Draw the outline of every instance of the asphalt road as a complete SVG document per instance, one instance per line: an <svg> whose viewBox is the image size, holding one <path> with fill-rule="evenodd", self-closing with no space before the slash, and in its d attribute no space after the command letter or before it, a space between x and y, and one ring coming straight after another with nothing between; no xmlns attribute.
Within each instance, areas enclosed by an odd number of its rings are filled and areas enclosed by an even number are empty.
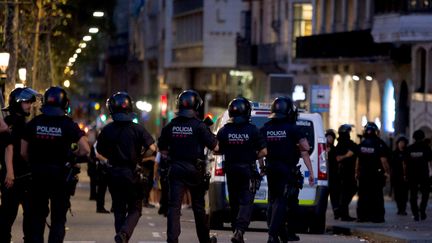
<svg viewBox="0 0 432 243"><path fill-rule="evenodd" d="M114 232L114 223L113 214L97 214L95 201L88 201L89 193L88 180L85 176L85 171L81 176L81 181L75 195L72 199L72 215L68 214L67 230L65 242L113 242ZM157 214L157 209L152 209L144 208L139 224L136 228L130 242L140 242L144 243L161 242L166 242L166 218L162 217ZM180 238L180 242L197 242L197 238L195 232L195 226L191 209L186 208L182 210L181 223L182 231ZM344 242L365 242L365 240L350 236L331 235L327 234L321 235L310 235L300 234L301 242L329 242L333 243ZM250 229L245 236L246 242L253 243L262 243L267 241L266 226L264 222L253 222ZM22 219L21 212L14 225L13 232L13 242L22 242L22 232L21 227ZM225 230L211 231L217 235L218 242L230 242L231 231L227 226ZM107 199L106 208L109 208L111 204L109 194L107 193Z"/></svg>

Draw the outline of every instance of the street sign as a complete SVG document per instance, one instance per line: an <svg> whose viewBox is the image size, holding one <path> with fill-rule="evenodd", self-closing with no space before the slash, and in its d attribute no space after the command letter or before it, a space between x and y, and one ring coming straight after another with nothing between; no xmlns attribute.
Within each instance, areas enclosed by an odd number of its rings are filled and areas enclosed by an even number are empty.
<svg viewBox="0 0 432 243"><path fill-rule="evenodd" d="M329 112L330 104L330 86L326 85L312 85L311 92L311 112Z"/></svg>

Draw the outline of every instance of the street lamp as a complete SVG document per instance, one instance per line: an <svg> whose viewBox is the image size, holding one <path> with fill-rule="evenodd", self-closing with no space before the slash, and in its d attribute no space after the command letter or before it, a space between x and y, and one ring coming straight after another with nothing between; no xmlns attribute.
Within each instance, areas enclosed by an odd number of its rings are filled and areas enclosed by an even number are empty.
<svg viewBox="0 0 432 243"><path fill-rule="evenodd" d="M99 18L104 16L104 12L100 11L95 11L94 13L93 11L93 16Z"/></svg>
<svg viewBox="0 0 432 243"><path fill-rule="evenodd" d="M91 27L90 29L89 27L89 33L90 33L94 34L99 32L99 29L95 27Z"/></svg>
<svg viewBox="0 0 432 243"><path fill-rule="evenodd" d="M15 88L21 87L21 88L25 87L27 71L26 72L26 68L20 68L18 71L18 76L20 81L21 79L21 83L17 83L15 84Z"/></svg>
<svg viewBox="0 0 432 243"><path fill-rule="evenodd" d="M5 106L4 105L4 98L3 93L6 76L6 70L8 66L9 62L10 54L6 52L1 52L3 53L0 53L0 93L0 97L1 107ZM0 116L3 117L3 113L0 112L1 113Z"/></svg>
<svg viewBox="0 0 432 243"><path fill-rule="evenodd" d="M83 37L83 41L87 42L90 41L91 41L92 37L88 35L87 35Z"/></svg>
<svg viewBox="0 0 432 243"><path fill-rule="evenodd" d="M65 86L63 87L69 88L70 86L70 81L69 80L65 80L63 84Z"/></svg>

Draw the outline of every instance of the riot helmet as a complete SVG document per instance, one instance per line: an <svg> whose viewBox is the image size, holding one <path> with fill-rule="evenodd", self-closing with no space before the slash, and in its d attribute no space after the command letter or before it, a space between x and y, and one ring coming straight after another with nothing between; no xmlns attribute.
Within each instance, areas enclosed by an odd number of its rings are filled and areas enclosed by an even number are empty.
<svg viewBox="0 0 432 243"><path fill-rule="evenodd" d="M297 121L298 111L291 98L286 96L280 96L282 97L278 97L272 102L271 107L271 113L268 118L275 119L286 119L291 122L295 122Z"/></svg>
<svg viewBox="0 0 432 243"><path fill-rule="evenodd" d="M69 107L69 100L67 96L67 94L65 90L57 86L52 86L45 91L43 99L43 104L41 110L42 113L49 116L62 116L66 114L67 110Z"/></svg>
<svg viewBox="0 0 432 243"><path fill-rule="evenodd" d="M251 115L251 105L249 100L243 97L239 97L235 98L229 103L228 108L228 113L230 118L230 122L236 123L240 123L249 122Z"/></svg>
<svg viewBox="0 0 432 243"><path fill-rule="evenodd" d="M2 109L4 111L8 111L12 113L17 113L26 116L30 115L30 114L22 109L21 103L24 102L30 102L32 103L36 101L37 96L39 96L38 92L30 88L26 87L27 88L16 88L10 93L9 98L9 102L8 106Z"/></svg>
<svg viewBox="0 0 432 243"><path fill-rule="evenodd" d="M129 96L127 92L118 92L114 94L107 100L106 104L107 108L109 111L111 116L114 121L132 121L134 117L135 114L133 112L132 100L130 96Z"/></svg>
<svg viewBox="0 0 432 243"><path fill-rule="evenodd" d="M368 122L367 123L364 127L364 136L367 137L371 137L378 136L379 132L379 129L375 122Z"/></svg>
<svg viewBox="0 0 432 243"><path fill-rule="evenodd" d="M178 95L177 102L177 107L178 111L176 115L190 118L198 116L197 115L197 113L203 102L200 96L197 91L191 90L186 90L184 91Z"/></svg>
<svg viewBox="0 0 432 243"><path fill-rule="evenodd" d="M424 134L423 130L419 129L419 130L414 131L413 135L413 139L417 142L417 141L421 141L425 139L425 132Z"/></svg>

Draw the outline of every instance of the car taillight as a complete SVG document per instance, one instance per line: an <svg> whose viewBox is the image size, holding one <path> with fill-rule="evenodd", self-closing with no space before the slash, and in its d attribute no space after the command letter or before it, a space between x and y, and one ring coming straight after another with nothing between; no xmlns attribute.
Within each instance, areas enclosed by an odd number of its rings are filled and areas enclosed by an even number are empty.
<svg viewBox="0 0 432 243"><path fill-rule="evenodd" d="M327 169L326 150L326 144L324 143L319 143L318 146L318 156L319 154L318 161L318 180L326 180L327 178Z"/></svg>

